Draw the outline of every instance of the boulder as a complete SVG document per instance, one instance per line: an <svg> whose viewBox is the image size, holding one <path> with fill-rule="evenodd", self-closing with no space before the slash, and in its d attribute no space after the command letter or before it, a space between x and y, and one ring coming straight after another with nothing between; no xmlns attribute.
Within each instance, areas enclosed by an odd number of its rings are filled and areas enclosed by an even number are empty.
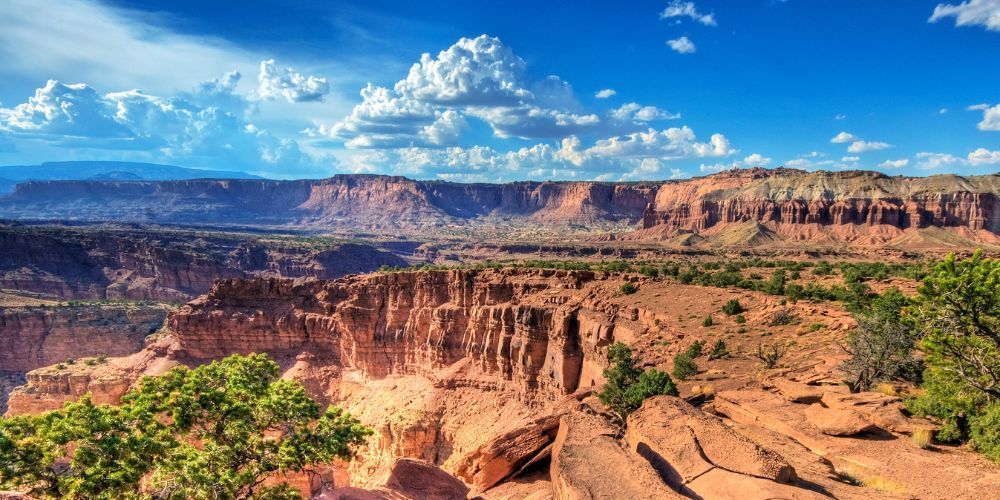
<svg viewBox="0 0 1000 500"><path fill-rule="evenodd" d="M543 453L548 453L550 445L554 439L560 422L558 415L549 415L540 418L522 427L517 428L491 439L465 456L456 467L456 475L471 485L478 491L486 490L513 474Z"/></svg>
<svg viewBox="0 0 1000 500"><path fill-rule="evenodd" d="M815 403L805 410L806 420L824 434L834 436L850 436L874 429L876 426L859 412L849 408L828 408L819 403Z"/></svg>
<svg viewBox="0 0 1000 500"><path fill-rule="evenodd" d="M789 482L795 478L794 470L781 456L760 446L732 430L715 417L706 414L677 397L661 396L648 399L641 408L629 416L626 437L630 448L651 461L656 469L675 487L688 483L695 478L716 467L741 474L781 482Z"/></svg>
<svg viewBox="0 0 1000 500"><path fill-rule="evenodd" d="M623 449L615 438L616 430L603 417L581 410L571 412L561 417L558 431L553 447L550 469L553 497L562 500L617 498L632 500L651 499L680 499L684 497L670 488L644 459Z"/></svg>
<svg viewBox="0 0 1000 500"><path fill-rule="evenodd" d="M468 498L469 488L464 483L431 463L421 460L409 458L398 458L394 463L390 472L383 485L377 485L371 488L343 487L321 492L313 498L319 500L459 500Z"/></svg>
<svg viewBox="0 0 1000 500"><path fill-rule="evenodd" d="M808 385L804 383L794 381L783 378L776 378L770 382L779 393L789 401L797 403L805 403L809 404L819 402L822 398L824 393L822 388L817 386Z"/></svg>

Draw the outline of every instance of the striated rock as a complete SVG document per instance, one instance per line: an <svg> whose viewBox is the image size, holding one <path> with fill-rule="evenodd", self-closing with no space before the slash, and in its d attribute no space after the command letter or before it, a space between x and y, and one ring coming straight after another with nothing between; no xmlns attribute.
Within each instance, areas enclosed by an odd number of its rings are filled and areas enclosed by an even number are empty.
<svg viewBox="0 0 1000 500"><path fill-rule="evenodd" d="M207 291L216 279L255 276L273 276L335 278L346 274L372 271L383 265L397 266L407 264L402 258L367 244L345 243L310 246L258 241L245 237L157 230L107 229L94 230L43 226L0 226L0 288L48 294L69 299L120 299L183 302Z"/></svg>
<svg viewBox="0 0 1000 500"><path fill-rule="evenodd" d="M616 431L602 417L590 414L584 409L561 416L558 433L553 446L550 473L554 498L562 500L617 498L638 499L658 499L685 498L668 486L645 460L624 450L614 438Z"/></svg>
<svg viewBox="0 0 1000 500"><path fill-rule="evenodd" d="M104 221L254 225L296 225L393 234L462 227L494 231L497 220L519 220L553 232L566 231L568 225L584 226L584 231L603 231L638 223L641 231L627 237L642 238L706 232L747 222L756 222L795 240L864 240L854 228L869 228L870 237L883 241L906 228L945 227L1000 234L1000 175L968 176L945 175L920 178L892 177L876 172L809 172L784 168L772 169L753 168L733 170L691 180L635 183L571 182L521 182L506 184L463 184L370 175L342 175L320 180L272 181L267 180L101 181L35 181L18 184L13 193L0 199L0 217L19 219L80 219ZM772 238L758 238L760 244Z"/></svg>
<svg viewBox="0 0 1000 500"><path fill-rule="evenodd" d="M483 491L495 485L528 464L546 455L555 436L559 423L559 415L549 415L495 437L462 459L455 472L457 476L473 486L478 491Z"/></svg>
<svg viewBox="0 0 1000 500"><path fill-rule="evenodd" d="M48 365L91 356L124 356L140 350L147 336L161 327L169 309L161 306L143 306L107 304L43 307L39 306L6 308L0 307L0 371L25 372Z"/></svg>

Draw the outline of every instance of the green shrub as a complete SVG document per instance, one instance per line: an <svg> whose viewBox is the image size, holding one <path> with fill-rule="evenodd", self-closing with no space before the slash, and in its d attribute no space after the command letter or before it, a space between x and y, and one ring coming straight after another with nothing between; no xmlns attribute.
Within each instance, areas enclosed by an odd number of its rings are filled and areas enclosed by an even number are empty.
<svg viewBox="0 0 1000 500"><path fill-rule="evenodd" d="M812 274L816 276L827 276L833 274L834 270L832 266L828 262L824 261L820 261L812 270Z"/></svg>
<svg viewBox="0 0 1000 500"><path fill-rule="evenodd" d="M728 357L729 353L726 344L723 340L719 339L713 346L709 353L708 358L709 360L722 359Z"/></svg>
<svg viewBox="0 0 1000 500"><path fill-rule="evenodd" d="M754 355L754 356L763 363L766 369L771 369L777 366L779 361L782 359L787 352L787 346L781 344L767 345L759 345Z"/></svg>
<svg viewBox="0 0 1000 500"><path fill-rule="evenodd" d="M624 295L630 295L636 293L637 289L634 284L630 283L631 282L626 282L621 285L620 290Z"/></svg>
<svg viewBox="0 0 1000 500"><path fill-rule="evenodd" d="M970 445L977 451L984 454L995 462L1000 464L1000 403L995 402L983 409L974 417L971 420L969 440Z"/></svg>
<svg viewBox="0 0 1000 500"><path fill-rule="evenodd" d="M709 315L703 319L702 324L703 327L710 327L714 325L714 320L711 315Z"/></svg>
<svg viewBox="0 0 1000 500"><path fill-rule="evenodd" d="M644 400L650 397L658 395L670 395L677 396L678 392L671 378L664 372L654 369L648 369L644 372L637 367L630 348L624 344L617 342L608 347L608 367L603 373L606 383L602 391L598 393L598 398L615 412L623 421L632 412L639 408Z"/></svg>
<svg viewBox="0 0 1000 500"><path fill-rule="evenodd" d="M704 343L700 340L695 340L687 349L685 352L687 355L693 359L701 356L703 352L704 347Z"/></svg>
<svg viewBox="0 0 1000 500"><path fill-rule="evenodd" d="M679 380L685 380L689 377L698 373L698 367L694 360L689 353L685 352L679 354L674 357L672 375Z"/></svg>
<svg viewBox="0 0 1000 500"><path fill-rule="evenodd" d="M722 308L722 312L730 316L738 314L745 312L745 309L739 301L738 299L731 299L724 304Z"/></svg>
<svg viewBox="0 0 1000 500"><path fill-rule="evenodd" d="M747 321L744 315L740 314L738 314L734 319L734 321L738 324L743 324Z"/></svg>
<svg viewBox="0 0 1000 500"><path fill-rule="evenodd" d="M795 322L797 318L790 310L785 309L774 312L772 315L771 320L769 323L770 326L782 326L791 324Z"/></svg>
<svg viewBox="0 0 1000 500"><path fill-rule="evenodd" d="M643 265L638 268L639 273L652 278L658 277L659 271L657 268L650 265Z"/></svg>

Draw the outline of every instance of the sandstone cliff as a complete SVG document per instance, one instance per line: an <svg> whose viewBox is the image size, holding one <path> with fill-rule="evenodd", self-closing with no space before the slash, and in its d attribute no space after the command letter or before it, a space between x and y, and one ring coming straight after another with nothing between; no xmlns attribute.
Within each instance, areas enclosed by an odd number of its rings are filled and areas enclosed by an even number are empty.
<svg viewBox="0 0 1000 500"><path fill-rule="evenodd" d="M0 288L42 293L70 299L124 299L181 302L208 291L215 279L245 277L258 275L273 276L335 278L346 274L371 271L383 265L406 265L405 261L393 254L365 244L337 242L310 245L289 241L258 239L245 235L155 229L83 228L16 226L0 226Z"/></svg>
<svg viewBox="0 0 1000 500"><path fill-rule="evenodd" d="M339 175L328 179L291 181L209 180L146 182L82 181L43 181L20 184L13 193L0 199L0 217L21 219L110 220L134 222L311 226L352 232L365 231L390 234L440 232L460 235L463 228L496 235L504 225L513 225L523 233L528 226L546 229L548 236L568 231L596 233L620 232L629 227L640 230L625 238L663 238L685 233L707 233L745 222L762 223L780 239L887 243L904 236L903 231L931 228L962 229L963 237L995 243L1000 229L1000 175L969 176L891 177L875 172L810 172L781 168L771 170L757 168L731 171L690 180L634 183L568 182L519 182L508 184L463 184L369 175Z"/></svg>

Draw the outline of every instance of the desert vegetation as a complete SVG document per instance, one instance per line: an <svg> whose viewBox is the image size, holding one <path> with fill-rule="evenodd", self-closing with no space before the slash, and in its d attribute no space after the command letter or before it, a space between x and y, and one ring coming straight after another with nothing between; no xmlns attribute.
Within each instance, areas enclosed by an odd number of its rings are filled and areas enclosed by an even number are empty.
<svg viewBox="0 0 1000 500"><path fill-rule="evenodd" d="M325 409L308 397L299 381L279 380L278 365L264 354L234 356L192 369L180 366L160 377L148 377L122 399L121 406L95 405L88 396L53 412L0 419L0 487L25 491L39 498L294 498L299 494L283 482L264 482L279 473L307 473L313 464L350 459L371 431L337 408Z"/></svg>

